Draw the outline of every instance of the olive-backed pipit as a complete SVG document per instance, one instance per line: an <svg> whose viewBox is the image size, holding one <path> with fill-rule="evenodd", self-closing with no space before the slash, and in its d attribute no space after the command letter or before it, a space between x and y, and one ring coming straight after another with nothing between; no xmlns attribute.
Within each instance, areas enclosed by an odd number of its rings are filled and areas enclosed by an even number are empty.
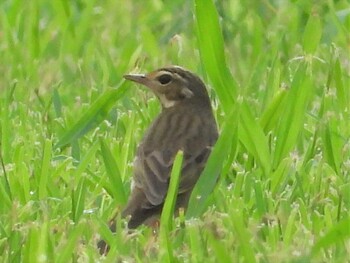
<svg viewBox="0 0 350 263"><path fill-rule="evenodd" d="M218 132L206 87L199 77L189 71L177 66L163 67L147 74L127 74L124 78L146 86L157 96L162 106L162 110L158 117L154 120L138 147L134 164L134 172L131 193L127 204L122 213L122 217L129 217L128 228L135 228L142 224L152 224L153 220L159 218L167 192L174 158L179 150L183 150L184 156L175 210L186 208L193 188L203 170L210 152L218 137Z"/></svg>

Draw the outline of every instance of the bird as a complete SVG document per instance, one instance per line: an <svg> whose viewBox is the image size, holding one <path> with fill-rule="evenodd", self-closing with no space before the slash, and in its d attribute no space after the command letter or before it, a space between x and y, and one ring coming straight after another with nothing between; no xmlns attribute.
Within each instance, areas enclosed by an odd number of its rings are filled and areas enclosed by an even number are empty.
<svg viewBox="0 0 350 263"><path fill-rule="evenodd" d="M137 148L134 161L130 195L120 217L129 219L128 224L128 229L134 229L143 224L150 225L159 220L167 193L173 163L178 151L183 151L183 160L175 208L175 212L181 208L186 209L193 189L199 177L205 166L210 153L218 138L218 129L213 112L209 96L204 82L195 74L179 66L166 66L146 74L124 74L125 79L145 86L155 94L161 105L161 111L149 127ZM110 228L115 230L115 225Z"/></svg>

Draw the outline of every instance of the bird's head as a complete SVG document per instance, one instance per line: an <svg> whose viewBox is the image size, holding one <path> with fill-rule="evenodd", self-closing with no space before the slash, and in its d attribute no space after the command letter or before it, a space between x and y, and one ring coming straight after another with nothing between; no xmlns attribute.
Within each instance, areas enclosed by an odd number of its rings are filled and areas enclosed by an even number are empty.
<svg viewBox="0 0 350 263"><path fill-rule="evenodd" d="M151 89L159 99L164 108L169 108L181 103L187 102L196 104L197 103L205 105L210 105L208 94L204 84L199 77L189 71L177 66L169 66L151 72L147 74L130 74L124 75L124 78L141 84Z"/></svg>

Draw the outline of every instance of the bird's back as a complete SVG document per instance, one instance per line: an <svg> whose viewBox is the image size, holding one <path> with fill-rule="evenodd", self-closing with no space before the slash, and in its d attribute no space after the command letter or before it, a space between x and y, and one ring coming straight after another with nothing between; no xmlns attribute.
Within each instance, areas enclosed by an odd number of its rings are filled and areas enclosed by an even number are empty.
<svg viewBox="0 0 350 263"><path fill-rule="evenodd" d="M136 227L149 219L160 214L167 193L172 165L177 152L182 149L184 156L182 172L178 191L177 208L182 207L186 208L191 192L200 175L204 167L211 150L217 139L218 134L216 124L210 108L199 111L189 106L182 107L173 107L168 109L164 109L160 115L155 119L138 148L134 164L134 184L129 201L123 213L124 216L130 215L129 227Z"/></svg>

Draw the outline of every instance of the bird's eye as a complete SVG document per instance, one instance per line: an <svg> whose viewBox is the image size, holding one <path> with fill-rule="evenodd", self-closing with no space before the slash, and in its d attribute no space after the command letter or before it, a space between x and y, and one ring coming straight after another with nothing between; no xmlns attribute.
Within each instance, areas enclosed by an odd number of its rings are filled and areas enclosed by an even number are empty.
<svg viewBox="0 0 350 263"><path fill-rule="evenodd" d="M158 81L163 85L170 83L172 81L172 77L168 74L164 74L158 77Z"/></svg>

